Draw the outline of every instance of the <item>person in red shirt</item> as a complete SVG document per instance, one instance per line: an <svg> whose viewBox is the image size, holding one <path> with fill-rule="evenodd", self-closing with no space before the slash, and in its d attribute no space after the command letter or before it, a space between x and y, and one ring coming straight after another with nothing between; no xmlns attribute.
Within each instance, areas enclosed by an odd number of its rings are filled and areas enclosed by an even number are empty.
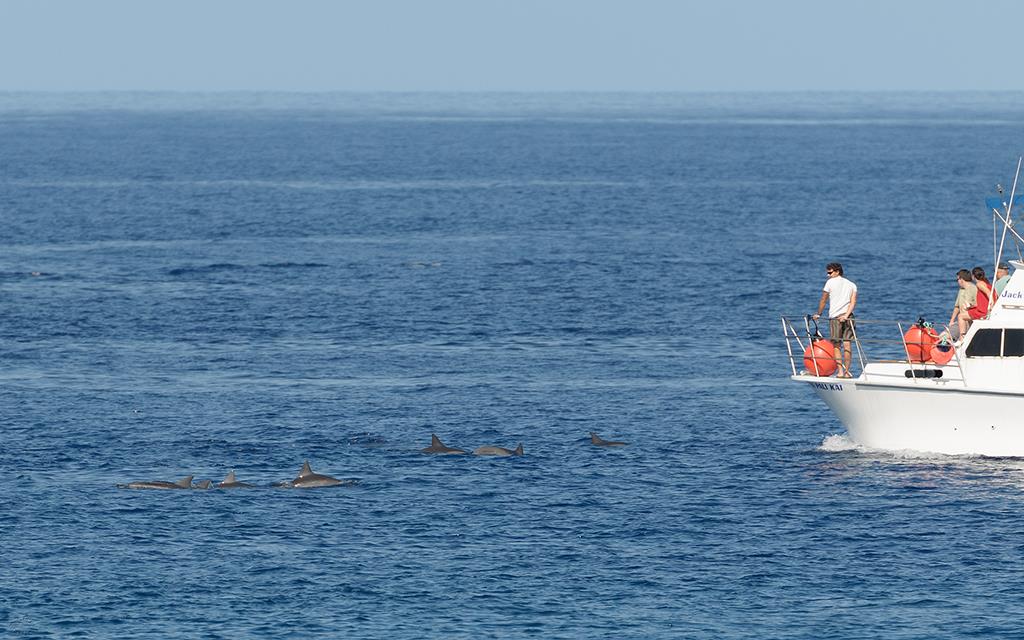
<svg viewBox="0 0 1024 640"><path fill-rule="evenodd" d="M991 284L987 278L982 267L974 267L972 271L973 278L978 291L975 306L969 309L968 314L972 320L977 320L987 316L992 302L993 302L994 291Z"/></svg>

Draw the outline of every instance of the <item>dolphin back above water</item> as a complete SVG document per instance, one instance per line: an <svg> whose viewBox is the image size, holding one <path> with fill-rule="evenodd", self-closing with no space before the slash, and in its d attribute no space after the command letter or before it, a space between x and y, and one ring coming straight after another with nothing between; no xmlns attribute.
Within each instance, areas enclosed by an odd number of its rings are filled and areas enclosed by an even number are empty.
<svg viewBox="0 0 1024 640"><path fill-rule="evenodd" d="M303 488L312 488L342 485L343 481L333 477L313 472L307 460L300 471L298 476L292 480L275 484L274 486L282 487Z"/></svg>
<svg viewBox="0 0 1024 640"><path fill-rule="evenodd" d="M222 489L241 488L252 488L256 485L238 481L236 478L234 470L231 470L223 480L215 486Z"/></svg>
<svg viewBox="0 0 1024 640"><path fill-rule="evenodd" d="M421 450L422 453L437 454L445 454L449 455L462 454L466 454L466 450L446 446L438 437L436 434L432 434L431 445Z"/></svg>
<svg viewBox="0 0 1024 640"><path fill-rule="evenodd" d="M519 443L516 449L512 450L502 447L488 445L479 447L473 451L473 455L484 456L523 456L523 447L522 443Z"/></svg>
<svg viewBox="0 0 1024 640"><path fill-rule="evenodd" d="M193 476L188 476L176 482L172 482L159 480L153 481L137 481L115 485L119 488L126 489L149 489L158 490L191 489L192 483Z"/></svg>
<svg viewBox="0 0 1024 640"><path fill-rule="evenodd" d="M611 447L624 446L628 444L628 443L621 441L610 441L602 439L599 435L594 432L590 432L591 440L591 444L598 446Z"/></svg>

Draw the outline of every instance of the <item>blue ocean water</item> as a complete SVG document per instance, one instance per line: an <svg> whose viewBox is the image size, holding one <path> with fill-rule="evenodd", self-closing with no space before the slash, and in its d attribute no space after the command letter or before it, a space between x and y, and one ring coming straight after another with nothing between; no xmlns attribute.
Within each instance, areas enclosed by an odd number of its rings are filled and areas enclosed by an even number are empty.
<svg viewBox="0 0 1024 640"><path fill-rule="evenodd" d="M1024 461L860 450L842 437L842 425L805 387L791 383L778 315L814 311L828 261L839 260L860 288L860 316L949 319L957 269L992 262L991 221L983 199L1011 181L1024 125L1024 94L2 94L0 100L0 628L8 637L722 638L986 638L1018 635L1024 602ZM128 491L114 485L136 479L221 478L230 470L262 488L240 491ZM433 432L452 446L524 445L521 459L421 455ZM265 486L294 476L307 458L317 471L359 481L353 486L300 491ZM591 446L589 431L631 443L615 450Z"/></svg>

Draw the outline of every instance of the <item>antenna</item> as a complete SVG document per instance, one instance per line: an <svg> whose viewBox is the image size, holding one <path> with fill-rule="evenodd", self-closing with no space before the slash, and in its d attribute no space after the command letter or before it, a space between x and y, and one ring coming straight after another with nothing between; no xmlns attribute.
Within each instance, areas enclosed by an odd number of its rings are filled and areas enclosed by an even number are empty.
<svg viewBox="0 0 1024 640"><path fill-rule="evenodd" d="M1022 162L1024 162L1024 156L1019 156L1018 162L1012 187L1010 198L1005 210L1006 214L1002 235L997 253L995 262L992 273L994 275L1002 255L1006 237L1007 231L1012 224L1012 218L1011 213L1017 184L1020 173Z"/></svg>

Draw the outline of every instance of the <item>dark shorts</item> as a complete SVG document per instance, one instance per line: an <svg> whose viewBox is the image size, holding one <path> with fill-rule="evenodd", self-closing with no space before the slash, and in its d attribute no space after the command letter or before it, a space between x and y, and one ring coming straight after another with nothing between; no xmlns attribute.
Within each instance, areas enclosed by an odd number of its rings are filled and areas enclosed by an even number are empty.
<svg viewBox="0 0 1024 640"><path fill-rule="evenodd" d="M853 317L843 321L838 318L830 318L829 323L831 341L837 345L844 341L850 341L854 339L854 322Z"/></svg>

